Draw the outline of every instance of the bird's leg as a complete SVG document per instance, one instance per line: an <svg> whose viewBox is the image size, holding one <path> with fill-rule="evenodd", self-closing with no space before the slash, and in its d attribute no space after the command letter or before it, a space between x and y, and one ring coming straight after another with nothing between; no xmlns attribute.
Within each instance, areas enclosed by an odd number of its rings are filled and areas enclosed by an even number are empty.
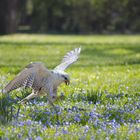
<svg viewBox="0 0 140 140"><path fill-rule="evenodd" d="M32 93L17 103L23 103L39 95L34 92L32 92Z"/></svg>
<svg viewBox="0 0 140 140"><path fill-rule="evenodd" d="M53 91L51 87L50 89L50 93L48 94L51 94L47 97L48 103L54 107L55 107L52 101L53 92L51 91Z"/></svg>
<svg viewBox="0 0 140 140"><path fill-rule="evenodd" d="M49 97L47 97L48 103L54 107L55 107L53 103Z"/></svg>

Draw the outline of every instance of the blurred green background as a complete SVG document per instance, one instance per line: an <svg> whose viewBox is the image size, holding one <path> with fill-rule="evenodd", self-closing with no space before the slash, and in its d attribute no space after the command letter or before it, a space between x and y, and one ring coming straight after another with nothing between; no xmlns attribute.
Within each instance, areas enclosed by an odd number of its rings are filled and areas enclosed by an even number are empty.
<svg viewBox="0 0 140 140"><path fill-rule="evenodd" d="M18 32L35 33L53 33L58 34L62 33L81 34L89 34L93 33L97 34L101 33L105 34L123 33L127 34L136 33L140 32L140 0L11 0L13 1L7 0L0 0L0 34L5 34Z"/></svg>
<svg viewBox="0 0 140 140"><path fill-rule="evenodd" d="M119 140L130 139L134 140L140 138L140 107L140 30L140 0L0 0L0 87L0 91L12 79L30 62L39 61L43 62L47 68L52 69L60 63L66 52L78 47L82 48L79 61L70 67L67 71L71 78L71 83L69 87L62 85L58 91L58 95L64 94L66 98L61 101L56 103L60 109L59 120L55 115L59 112L54 112L47 104L45 98L36 99L36 104L27 103L24 107L22 104L20 110L17 101L22 99L29 93L26 90L14 91L4 98L0 92L0 139L33 139L37 140L50 139L74 139L78 140L93 139L115 139ZM79 120L76 122L78 114ZM71 110L76 107L76 110ZM50 114L46 113L47 110Z"/></svg>

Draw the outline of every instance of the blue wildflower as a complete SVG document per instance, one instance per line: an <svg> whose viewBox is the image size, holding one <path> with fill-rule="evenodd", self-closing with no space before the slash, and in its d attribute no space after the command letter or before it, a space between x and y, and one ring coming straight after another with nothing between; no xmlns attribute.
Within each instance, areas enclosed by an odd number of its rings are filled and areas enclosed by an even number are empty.
<svg viewBox="0 0 140 140"><path fill-rule="evenodd" d="M55 136L59 136L59 133L57 132L53 135Z"/></svg>
<svg viewBox="0 0 140 140"><path fill-rule="evenodd" d="M76 122L80 122L81 120L80 116L78 115L77 114L74 118L74 119Z"/></svg>
<svg viewBox="0 0 140 140"><path fill-rule="evenodd" d="M68 134L68 130L63 128L62 131L63 134Z"/></svg>
<svg viewBox="0 0 140 140"><path fill-rule="evenodd" d="M27 125L31 125L32 123L32 121L31 120L27 120L26 123Z"/></svg>
<svg viewBox="0 0 140 140"><path fill-rule="evenodd" d="M89 101L88 104L93 104L93 102L91 101Z"/></svg>
<svg viewBox="0 0 140 140"><path fill-rule="evenodd" d="M90 117L94 117L94 113L92 112L90 112L89 115Z"/></svg>
<svg viewBox="0 0 140 140"><path fill-rule="evenodd" d="M48 111L47 111L43 113L49 115L52 113Z"/></svg>
<svg viewBox="0 0 140 140"><path fill-rule="evenodd" d="M44 106L46 104L44 102L40 102L39 105L40 106Z"/></svg>
<svg viewBox="0 0 140 140"><path fill-rule="evenodd" d="M43 139L39 136L37 136L35 140L41 140Z"/></svg>
<svg viewBox="0 0 140 140"><path fill-rule="evenodd" d="M84 133L87 133L89 129L89 126L86 125L85 128Z"/></svg>
<svg viewBox="0 0 140 140"><path fill-rule="evenodd" d="M19 126L23 126L24 124L25 123L21 121L19 124Z"/></svg>
<svg viewBox="0 0 140 140"><path fill-rule="evenodd" d="M22 138L22 134L18 134L18 137L19 139Z"/></svg>
<svg viewBox="0 0 140 140"><path fill-rule="evenodd" d="M77 107L75 106L73 106L72 109L72 111L77 111Z"/></svg>

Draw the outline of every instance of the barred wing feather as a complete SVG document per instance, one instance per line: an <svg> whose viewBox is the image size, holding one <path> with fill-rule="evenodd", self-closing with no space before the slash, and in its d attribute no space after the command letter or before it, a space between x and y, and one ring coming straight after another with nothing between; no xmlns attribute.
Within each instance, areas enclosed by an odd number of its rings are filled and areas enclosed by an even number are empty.
<svg viewBox="0 0 140 140"><path fill-rule="evenodd" d="M79 58L79 53L80 55L81 48L77 48L67 53L64 57L60 65L59 65L53 70L56 70L63 71L67 68Z"/></svg>
<svg viewBox="0 0 140 140"><path fill-rule="evenodd" d="M36 84L39 84L39 79L38 77L40 76L39 69L45 68L46 69L43 64L39 62L34 62L36 63L32 63L26 66L25 69L24 69L11 81L9 83L3 90L3 93L7 93L13 90L21 87L28 88L33 88L34 85L34 89L36 87L38 87L40 86Z"/></svg>

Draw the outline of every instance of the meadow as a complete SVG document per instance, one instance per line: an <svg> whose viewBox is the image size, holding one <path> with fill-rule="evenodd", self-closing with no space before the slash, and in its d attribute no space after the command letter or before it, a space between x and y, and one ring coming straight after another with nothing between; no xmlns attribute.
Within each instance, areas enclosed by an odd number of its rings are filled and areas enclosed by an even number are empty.
<svg viewBox="0 0 140 140"><path fill-rule="evenodd" d="M17 102L29 94L30 90L17 90L12 92L7 95L3 95L0 92L0 139L5 140L14 140L18 139L35 140L41 140L45 139L52 140L91 140L136 140L140 139L140 35L54 35L16 34L14 35L0 36L0 90L17 74L28 64L31 62L38 61L44 62L48 69L52 69L59 64L66 53L74 48L81 47L81 53L78 61L66 70L69 74L71 78L71 84L68 86L64 85L60 86L58 94L62 98L55 103L55 109L47 104L46 97L40 97L32 100L24 104L19 104Z"/></svg>

